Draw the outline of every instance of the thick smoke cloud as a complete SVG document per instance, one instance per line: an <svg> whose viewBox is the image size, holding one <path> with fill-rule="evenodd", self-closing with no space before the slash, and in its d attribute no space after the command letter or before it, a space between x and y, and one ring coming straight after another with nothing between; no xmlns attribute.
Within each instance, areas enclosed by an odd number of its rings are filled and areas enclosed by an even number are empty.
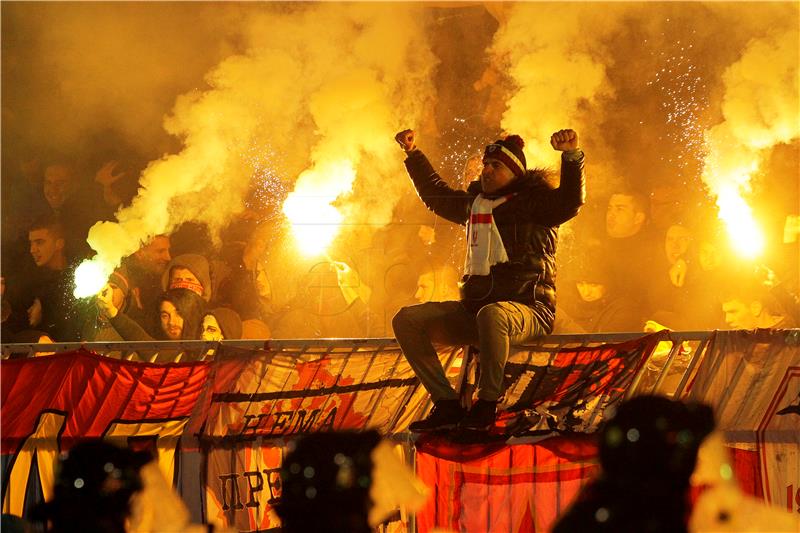
<svg viewBox="0 0 800 533"><path fill-rule="evenodd" d="M606 70L611 59L603 42L609 33L613 32L621 22L621 16L608 17L606 5L582 4L578 6L561 4L519 3L509 9L491 47L491 56L502 65L498 70L506 72L512 79L516 87L507 100L507 110L503 115L501 125L504 130L520 134L527 142L526 152L532 160L547 164L555 159L549 143L550 134L558 129L567 128L581 129L581 105L597 107L602 98L610 96L613 92Z"/></svg>
<svg viewBox="0 0 800 533"><path fill-rule="evenodd" d="M46 157L50 150L79 158L91 156L101 132L115 132L114 140L147 156L168 145L162 126L163 117L173 105L175 96L202 85L202 75L223 58L231 54L235 45L236 9L222 5L162 3L156 12L148 3L111 2L22 2L3 5L3 99L4 141L15 148L26 147L36 156Z"/></svg>
<svg viewBox="0 0 800 533"><path fill-rule="evenodd" d="M182 220L198 219L217 229L242 207L247 188L260 181L270 200L282 202L287 190L308 197L308 189L335 202L348 232L388 223L398 194L411 192L390 137L399 127L411 126L448 135L443 120L448 116L503 117L482 125L492 137L501 129L524 135L531 165L555 165L558 156L546 143L551 132L562 127L577 128L590 161L589 201L579 221L589 220L593 203L601 212L603 197L625 183L649 192L664 187L686 205L699 206L715 188L701 180L707 157L717 169L728 165L714 158L714 131L725 132L740 154L756 154L762 164L775 143L790 143L796 153L797 135L775 120L797 117L797 104L780 96L797 94L797 3L549 3L487 4L482 15L478 4L240 4L22 3L3 6L3 126L4 156L12 145L54 147L79 157L91 152L98 133L111 128L128 145L150 155L137 200L119 214L120 225L106 225L94 232L92 242L111 263L135 248L150 235L172 229ZM443 26L462 25L466 42L439 42L427 22L433 12ZM483 93L491 93L486 113L476 107ZM485 53L475 53L475 43L492 41ZM428 43L434 41L441 52L434 56ZM470 87L484 87L470 99Z"/></svg>
<svg viewBox="0 0 800 533"><path fill-rule="evenodd" d="M139 193L130 205L117 213L118 223L100 223L91 229L88 242L99 253L95 261L109 269L154 235L170 231L182 222L192 220L206 223L214 233L243 208L243 199L264 153L292 154L274 163L284 165L281 171L290 177L306 167L296 184L298 196L322 196L334 199L352 190L354 172L330 172L344 163L363 176L360 195L345 198L350 223L388 224L397 193L406 183L389 186L390 161L396 163L392 134L408 121L412 122L429 97L428 72L435 61L425 49L424 28L417 9L411 8L398 12L391 5L301 6L251 16L244 37L250 45L246 53L228 57L205 77L211 89L182 95L164 126L170 133L183 139L183 151L152 162L141 176Z"/></svg>
<svg viewBox="0 0 800 533"><path fill-rule="evenodd" d="M700 178L708 152L705 132L723 121L740 132L741 144L751 145L758 137L764 146L792 140L785 123L797 119L797 39L798 7L787 3L518 3L496 15L500 25L488 54L491 62L512 81L501 123L502 129L524 135L528 160L543 164L555 163L557 157L547 143L550 132L565 126L579 130L584 148L591 156L590 194L603 197L622 187L651 191L661 188L682 189L687 204L697 201L707 185Z"/></svg>
<svg viewBox="0 0 800 533"><path fill-rule="evenodd" d="M800 31L795 23L774 28L768 36L749 42L740 60L729 67L723 75L725 90L722 102L723 121L706 132L708 154L703 172L703 179L720 208L720 216L727 224L737 246L744 254L753 255L760 251L763 241L746 200L753 191L752 179L773 147L779 144L786 144L800 137L800 88L798 84L798 46Z"/></svg>

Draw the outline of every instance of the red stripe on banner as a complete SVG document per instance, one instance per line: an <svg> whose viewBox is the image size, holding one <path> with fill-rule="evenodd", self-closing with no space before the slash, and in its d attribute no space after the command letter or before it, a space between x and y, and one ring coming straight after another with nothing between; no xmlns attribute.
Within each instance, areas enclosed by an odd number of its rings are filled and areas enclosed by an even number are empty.
<svg viewBox="0 0 800 533"><path fill-rule="evenodd" d="M761 463L758 451L752 450L746 450L732 447L728 447L731 458L736 479L740 488L746 493L760 499L764 499L763 488L763 483Z"/></svg>
<svg viewBox="0 0 800 533"><path fill-rule="evenodd" d="M62 412L67 418L60 438L66 450L74 439L103 437L115 421L150 422L190 417L207 380L209 365L204 362L155 364L118 360L80 350L38 358L3 361L1 378L2 390L2 453L12 453L34 432L41 412Z"/></svg>
<svg viewBox="0 0 800 533"><path fill-rule="evenodd" d="M490 213L485 214L472 214L470 218L470 224L491 224L494 216Z"/></svg>
<svg viewBox="0 0 800 533"><path fill-rule="evenodd" d="M418 530L423 533L439 527L457 531L491 531L526 532L547 531L554 520L573 500L582 486L599 472L596 456L597 450L593 437L573 437L554 437L535 444L523 444L508 446L489 455L460 462L447 460L421 451L417 454L417 474L426 485L434 489L434 494L427 506L417 513Z"/></svg>

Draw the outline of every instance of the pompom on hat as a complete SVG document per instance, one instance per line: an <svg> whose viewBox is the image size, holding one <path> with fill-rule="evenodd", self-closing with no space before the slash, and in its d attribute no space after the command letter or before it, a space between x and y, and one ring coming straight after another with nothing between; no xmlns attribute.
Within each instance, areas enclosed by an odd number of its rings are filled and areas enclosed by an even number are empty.
<svg viewBox="0 0 800 533"><path fill-rule="evenodd" d="M508 135L486 146L484 154L484 160L489 159L499 160L517 176L523 175L526 171L526 159L523 151L524 143L523 139L518 135Z"/></svg>

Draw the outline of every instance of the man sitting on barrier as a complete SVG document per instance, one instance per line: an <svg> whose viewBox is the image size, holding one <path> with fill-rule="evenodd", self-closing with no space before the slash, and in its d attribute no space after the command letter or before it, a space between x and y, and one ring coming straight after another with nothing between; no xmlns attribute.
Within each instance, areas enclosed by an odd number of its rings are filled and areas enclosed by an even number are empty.
<svg viewBox="0 0 800 533"><path fill-rule="evenodd" d="M555 314L555 258L558 226L576 216L584 200L583 153L578 147L578 136L574 130L564 129L553 134L550 141L555 150L562 151L560 187L553 189L545 183L546 172L538 169L527 171L522 138L513 134L486 146L480 179L470 184L466 191L449 188L415 144L415 133L411 130L401 131L395 138L407 154L405 165L421 199L436 214L453 222L467 225L467 254L460 301L430 302L402 308L393 319L394 332L406 358L434 401L433 410L428 417L409 426L410 431L420 432L459 427L466 430L485 431L493 426L498 401L503 394L503 377L510 344L517 344L551 333ZM451 344L476 344L480 351L480 375L477 401L467 413L446 376L432 342Z"/></svg>

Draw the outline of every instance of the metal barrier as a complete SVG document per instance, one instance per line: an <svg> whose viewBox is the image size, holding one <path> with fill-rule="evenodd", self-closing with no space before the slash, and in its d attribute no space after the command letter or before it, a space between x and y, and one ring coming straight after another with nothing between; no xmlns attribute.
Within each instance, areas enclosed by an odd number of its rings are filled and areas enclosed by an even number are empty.
<svg viewBox="0 0 800 533"><path fill-rule="evenodd" d="M162 363L211 360L216 350L221 346L251 350L269 350L300 355L306 353L356 352L362 349L377 350L399 347L393 338L369 338L349 339L333 338L324 339L225 340L217 342L193 341L81 342L42 344L2 344L2 359L32 357L82 349L123 359ZM679 398L686 393L700 362L705 354L712 331L695 331L681 332L663 331L664 338L634 379L627 393L627 397L643 393L656 393ZM514 350L533 350L554 355L563 349L581 347L591 347L622 342L641 337L642 333L630 332L547 336L533 342L511 348ZM454 363L463 367L459 377L459 387L465 386L470 376L468 365L463 364L468 347L463 347L456 356L462 360Z"/></svg>

